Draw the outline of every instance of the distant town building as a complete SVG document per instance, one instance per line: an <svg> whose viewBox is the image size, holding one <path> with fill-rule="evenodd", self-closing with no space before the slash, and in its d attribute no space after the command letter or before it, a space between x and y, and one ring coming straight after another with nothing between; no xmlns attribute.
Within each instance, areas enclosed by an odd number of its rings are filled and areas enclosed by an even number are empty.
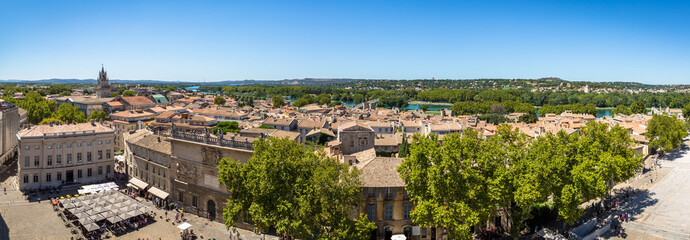
<svg viewBox="0 0 690 240"><path fill-rule="evenodd" d="M141 110L130 110L128 111L122 111L111 114L110 117L112 120L112 124L116 134L115 139L115 144L114 146L116 150L124 150L124 135L129 132L132 131L145 128L149 124L153 122L155 114L150 112L146 112Z"/></svg>
<svg viewBox="0 0 690 240"><path fill-rule="evenodd" d="M110 97L111 93L111 84L110 86L109 81L106 70L104 72L104 67L102 65L102 69L99 73L99 76L97 80L96 95L97 97L101 98L105 98Z"/></svg>
<svg viewBox="0 0 690 240"><path fill-rule="evenodd" d="M22 129L17 135L19 146L18 166L19 188L23 190L39 188L49 186L56 186L69 183L90 183L103 181L114 175L113 158L114 130L108 126L94 122L88 123L53 125L40 125Z"/></svg>

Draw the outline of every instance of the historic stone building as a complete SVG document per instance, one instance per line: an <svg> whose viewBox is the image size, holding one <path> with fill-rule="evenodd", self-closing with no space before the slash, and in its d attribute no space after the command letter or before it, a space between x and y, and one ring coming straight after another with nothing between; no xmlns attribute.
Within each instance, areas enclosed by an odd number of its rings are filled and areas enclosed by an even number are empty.
<svg viewBox="0 0 690 240"><path fill-rule="evenodd" d="M56 186L68 183L89 183L102 181L114 176L113 159L114 130L108 126L98 123L93 122L88 123L53 125L40 125L22 129L17 135L19 143L18 169L19 189L33 189L48 186Z"/></svg>
<svg viewBox="0 0 690 240"><path fill-rule="evenodd" d="M447 232L443 228L421 227L411 221L410 213L414 207L405 189L405 183L400 177L397 171L398 166L402 163L402 158L377 157L372 160L360 163L355 166L363 172L360 177L363 185L361 203L358 209L360 213L366 213L369 220L375 223L377 228L372 233L370 239L375 240L389 240L393 235L404 234L406 239L419 240L434 240L447 239Z"/></svg>
<svg viewBox="0 0 690 240"><path fill-rule="evenodd" d="M0 100L0 164L2 164L8 159L14 157L16 151L16 147L18 142L16 137L20 127L20 123L19 108L15 105L9 102Z"/></svg>
<svg viewBox="0 0 690 240"><path fill-rule="evenodd" d="M131 177L130 182L137 188L142 188L139 190L145 190L162 200L166 200L171 192L171 170L172 166L171 153L171 143L166 138L161 137L150 131L143 129L130 134L126 132L125 137L125 167L127 174Z"/></svg>
<svg viewBox="0 0 690 240"><path fill-rule="evenodd" d="M97 82L96 93L97 97L102 98L106 98L110 97L111 93L111 87L109 83L109 79L105 70L104 72L104 68L102 65L102 69L99 73L99 76Z"/></svg>
<svg viewBox="0 0 690 240"><path fill-rule="evenodd" d="M242 163L246 163L253 153L253 143L246 141L238 141L221 137L213 137L207 130L205 134L199 135L178 130L173 124L171 131L171 136L168 140L171 144L171 157L174 170L171 174L171 181L172 187L171 200L184 207L184 211L222 222L222 210L230 196L227 192L227 188L219 183L217 166L222 158L229 158Z"/></svg>
<svg viewBox="0 0 690 240"><path fill-rule="evenodd" d="M341 145L340 149L341 149L343 155L347 155L355 153L374 148L375 146L375 133L373 129L369 126L365 124L353 121L344 123L339 126L337 140Z"/></svg>

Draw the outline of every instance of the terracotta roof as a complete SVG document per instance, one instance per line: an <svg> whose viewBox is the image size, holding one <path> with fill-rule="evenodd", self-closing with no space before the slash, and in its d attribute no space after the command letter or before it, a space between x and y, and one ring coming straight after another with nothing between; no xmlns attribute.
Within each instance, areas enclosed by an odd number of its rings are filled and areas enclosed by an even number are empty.
<svg viewBox="0 0 690 240"><path fill-rule="evenodd" d="M122 100L126 102L127 104L132 105L139 105L154 104L151 100L143 96L133 96L129 97L122 97Z"/></svg>
<svg viewBox="0 0 690 240"><path fill-rule="evenodd" d="M142 136L136 139L136 141L128 140L131 144L143 147L152 150L165 154L171 154L171 143L161 136L158 142L159 136L145 130L138 130L137 133L142 131L145 132Z"/></svg>
<svg viewBox="0 0 690 240"><path fill-rule="evenodd" d="M114 113L110 115L111 117L123 119L128 118L147 117L151 117L152 118L154 117L154 113L146 112L140 112L129 110L131 111L122 111Z"/></svg>
<svg viewBox="0 0 690 240"><path fill-rule="evenodd" d="M179 113L171 111L165 111L167 112L160 113L157 117L156 115L156 119L166 119L176 115L177 114Z"/></svg>
<svg viewBox="0 0 690 240"><path fill-rule="evenodd" d="M362 170L360 177L364 187L404 187L405 184L397 171L398 166L402 163L403 158L381 157L375 157L373 160L355 165L356 167Z"/></svg>
<svg viewBox="0 0 690 240"><path fill-rule="evenodd" d="M373 129L369 126L360 122L350 121L351 122L342 123L339 127L339 131L353 130L354 131L373 131Z"/></svg>

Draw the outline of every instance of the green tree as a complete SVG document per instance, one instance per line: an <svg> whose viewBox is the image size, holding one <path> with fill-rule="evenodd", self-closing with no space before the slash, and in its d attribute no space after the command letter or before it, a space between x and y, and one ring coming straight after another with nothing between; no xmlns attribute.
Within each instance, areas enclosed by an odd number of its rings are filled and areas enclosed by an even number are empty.
<svg viewBox="0 0 690 240"><path fill-rule="evenodd" d="M136 96L136 92L135 92L131 90L127 90L123 92L122 95L123 97L127 97Z"/></svg>
<svg viewBox="0 0 690 240"><path fill-rule="evenodd" d="M275 129L274 127L263 124L257 128L264 129Z"/></svg>
<svg viewBox="0 0 690 240"><path fill-rule="evenodd" d="M56 113L55 112L55 117L61 121L67 123L81 123L86 122L85 114L82 111L81 112L79 108L71 106L70 104L64 103L59 106Z"/></svg>
<svg viewBox="0 0 690 240"><path fill-rule="evenodd" d="M365 100L366 102L365 96L363 94L357 93L358 94L354 94L353 99L354 104L359 104L364 102Z"/></svg>
<svg viewBox="0 0 690 240"><path fill-rule="evenodd" d="M402 141L401 144L399 148L398 157L399 157L403 158L408 156L409 154L409 144L407 141L407 137L403 135Z"/></svg>
<svg viewBox="0 0 690 240"><path fill-rule="evenodd" d="M220 122L215 126L211 130L213 134L217 134L218 133L218 129L221 129L223 132L223 134L230 132L237 133L241 132L238 126L238 122L234 121L222 121L224 122Z"/></svg>
<svg viewBox="0 0 690 240"><path fill-rule="evenodd" d="M612 112L612 114L616 114L631 115L632 113L631 109L625 105L621 105L623 104L616 106L616 107Z"/></svg>
<svg viewBox="0 0 690 240"><path fill-rule="evenodd" d="M92 120L99 121L107 120L109 117L104 111L100 110L90 113L92 114L88 117L88 120Z"/></svg>
<svg viewBox="0 0 690 240"><path fill-rule="evenodd" d="M228 192L233 196L226 204L224 211L224 223L228 228L247 215L260 229L265 231L273 227L280 234L285 234L291 239L297 238L306 239L365 239L375 227L363 214L353 220L349 216L353 207L357 205L361 196L361 182L359 178L359 170L339 163L336 159L326 157L324 152L305 151L299 143L285 138L281 139L273 138L266 139L262 138L254 141L254 153L247 163L241 163L229 158L222 159L218 167L220 183L227 186Z"/></svg>
<svg viewBox="0 0 690 240"><path fill-rule="evenodd" d="M18 105L23 109L27 111L27 120L29 123L36 124L40 123L44 118L48 118L52 116L55 109L56 101L49 101L43 98L39 93L35 92L28 92L23 100L18 102Z"/></svg>
<svg viewBox="0 0 690 240"><path fill-rule="evenodd" d="M293 106L298 107L302 107L307 105L310 104L309 100L308 100L305 98L301 98L297 100L292 103Z"/></svg>
<svg viewBox="0 0 690 240"><path fill-rule="evenodd" d="M280 108L284 106L285 106L285 102L283 98L281 96L277 95L276 95L272 97L273 107L276 108Z"/></svg>
<svg viewBox="0 0 690 240"><path fill-rule="evenodd" d="M413 136L409 155L398 168L401 177L405 182L405 188L416 207L411 211L412 221L424 226L434 226L448 228L449 239L470 239L472 226L486 222L491 214L495 213L496 205L491 196L489 186L488 171L484 171L482 161L477 150L481 148L481 138L477 132L471 129L463 132L462 138L458 133L444 135L442 145L436 135L431 135L427 137L417 134Z"/></svg>
<svg viewBox="0 0 690 240"><path fill-rule="evenodd" d="M630 109L633 114L646 114L647 112L645 105L643 101L637 101L632 104L631 103Z"/></svg>
<svg viewBox="0 0 690 240"><path fill-rule="evenodd" d="M61 92L60 92L59 96L71 96L71 92L66 90Z"/></svg>
<svg viewBox="0 0 690 240"><path fill-rule="evenodd" d="M519 122L528 123L535 123L539 120L538 119L535 113L529 113L521 115L518 119Z"/></svg>
<svg viewBox="0 0 690 240"><path fill-rule="evenodd" d="M226 99L225 98L220 96L216 96L214 99L214 104L219 105L224 105L226 103Z"/></svg>
<svg viewBox="0 0 690 240"><path fill-rule="evenodd" d="M64 124L64 122L56 118L45 118L40 122L38 123L39 125L54 124Z"/></svg>
<svg viewBox="0 0 690 240"><path fill-rule="evenodd" d="M679 148L684 138L688 136L688 133L682 121L675 118L675 116L661 115L654 114L652 118L648 123L646 137L650 141L649 145L651 149L658 150L663 153L674 149Z"/></svg>

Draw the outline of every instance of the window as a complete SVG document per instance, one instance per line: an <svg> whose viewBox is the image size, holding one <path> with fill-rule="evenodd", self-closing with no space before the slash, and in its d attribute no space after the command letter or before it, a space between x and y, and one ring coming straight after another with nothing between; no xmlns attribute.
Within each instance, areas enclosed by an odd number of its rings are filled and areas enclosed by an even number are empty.
<svg viewBox="0 0 690 240"><path fill-rule="evenodd" d="M111 168L110 170L110 165L106 165L106 174L110 174Z"/></svg>
<svg viewBox="0 0 690 240"><path fill-rule="evenodd" d="M93 144L90 142L91 141L87 142L87 146L91 146Z"/></svg>
<svg viewBox="0 0 690 240"><path fill-rule="evenodd" d="M395 198L396 194L395 188L393 187L383 188L384 193L383 193L385 198Z"/></svg>
<svg viewBox="0 0 690 240"><path fill-rule="evenodd" d="M92 168L88 168L87 171L87 177L92 177Z"/></svg>
<svg viewBox="0 0 690 240"><path fill-rule="evenodd" d="M111 151L112 150L108 149L106 151L106 159L110 159L111 157Z"/></svg>
<svg viewBox="0 0 690 240"><path fill-rule="evenodd" d="M91 162L92 160L92 156L91 152L87 152L87 162Z"/></svg>
<svg viewBox="0 0 690 240"><path fill-rule="evenodd" d="M369 221L376 221L376 205L374 204L368 204L367 207L367 216Z"/></svg>
<svg viewBox="0 0 690 240"><path fill-rule="evenodd" d="M422 228L421 231L422 238L427 238L427 228Z"/></svg>
<svg viewBox="0 0 690 240"><path fill-rule="evenodd" d="M98 141L98 145L102 145L102 141Z"/></svg>
<svg viewBox="0 0 690 240"><path fill-rule="evenodd" d="M82 153L77 153L77 162L80 163L82 162Z"/></svg>
<svg viewBox="0 0 690 240"><path fill-rule="evenodd" d="M72 146L71 142L70 144L69 142L67 145L67 148L71 148Z"/></svg>
<svg viewBox="0 0 690 240"><path fill-rule="evenodd" d="M40 146L36 145L34 149L37 150L41 149L40 148Z"/></svg>
<svg viewBox="0 0 690 240"><path fill-rule="evenodd" d="M46 173L46 182L51 182L51 173Z"/></svg>
<svg viewBox="0 0 690 240"><path fill-rule="evenodd" d="M102 160L103 158L103 152L102 150L98 150L97 152L98 158L98 160Z"/></svg>
<svg viewBox="0 0 690 240"><path fill-rule="evenodd" d="M48 166L52 166L52 155L48 155L47 158L47 164Z"/></svg>
<svg viewBox="0 0 690 240"><path fill-rule="evenodd" d="M368 188L367 189L366 196L369 198L376 198L378 194L378 188L370 187Z"/></svg>
<svg viewBox="0 0 690 240"><path fill-rule="evenodd" d="M393 220L393 205L391 204L385 204L384 207L384 220L391 221L389 220Z"/></svg>
<svg viewBox="0 0 690 240"><path fill-rule="evenodd" d="M403 205L403 216L404 220L409 220L410 218L410 213L412 209L412 204L408 203Z"/></svg>
<svg viewBox="0 0 690 240"><path fill-rule="evenodd" d="M23 181L25 184L29 183L29 178L28 174L25 174L23 177Z"/></svg>
<svg viewBox="0 0 690 240"><path fill-rule="evenodd" d="M58 181L62 181L62 176L61 172L58 172L56 176L56 180Z"/></svg>
<svg viewBox="0 0 690 240"><path fill-rule="evenodd" d="M72 154L67 154L67 159L66 157L67 161L67 164L71 164L72 162Z"/></svg>
<svg viewBox="0 0 690 240"><path fill-rule="evenodd" d="M77 171L77 178L82 178L82 171L83 170L79 169Z"/></svg>
<svg viewBox="0 0 690 240"><path fill-rule="evenodd" d="M29 150L30 149L30 145L29 147L28 145L24 147L25 150Z"/></svg>
<svg viewBox="0 0 690 240"><path fill-rule="evenodd" d="M30 167L30 158L29 156L25 156L25 167Z"/></svg>
<svg viewBox="0 0 690 240"><path fill-rule="evenodd" d="M100 166L98 168L98 175L103 175L103 168L104 167Z"/></svg>
<svg viewBox="0 0 690 240"><path fill-rule="evenodd" d="M37 173L35 175L34 173L33 179L34 184L35 183L39 182L39 177Z"/></svg>
<svg viewBox="0 0 690 240"><path fill-rule="evenodd" d="M57 149L61 149L61 144L57 144L56 147Z"/></svg>
<svg viewBox="0 0 690 240"><path fill-rule="evenodd" d="M183 192L179 192L178 199L179 202L184 202Z"/></svg>
<svg viewBox="0 0 690 240"><path fill-rule="evenodd" d="M198 206L197 202L198 198L197 196L193 196L192 203L192 204L194 207L198 207Z"/></svg>
<svg viewBox="0 0 690 240"><path fill-rule="evenodd" d="M61 156L63 155L59 154L57 155L56 156L56 164L59 165L61 164L61 159L62 161Z"/></svg>
<svg viewBox="0 0 690 240"><path fill-rule="evenodd" d="M48 149L52 149L52 145L48 145L47 147Z"/></svg>
<svg viewBox="0 0 690 240"><path fill-rule="evenodd" d="M404 196L403 194L404 198L409 198L409 195L407 191L406 190L405 188L404 191Z"/></svg>
<svg viewBox="0 0 690 240"><path fill-rule="evenodd" d="M81 147L83 145L81 143L77 143L77 147Z"/></svg>
<svg viewBox="0 0 690 240"><path fill-rule="evenodd" d="M35 156L34 159L34 166L38 166L40 163L40 156Z"/></svg>
<svg viewBox="0 0 690 240"><path fill-rule="evenodd" d="M111 140L108 140L107 139L106 144L110 144L111 142Z"/></svg>

